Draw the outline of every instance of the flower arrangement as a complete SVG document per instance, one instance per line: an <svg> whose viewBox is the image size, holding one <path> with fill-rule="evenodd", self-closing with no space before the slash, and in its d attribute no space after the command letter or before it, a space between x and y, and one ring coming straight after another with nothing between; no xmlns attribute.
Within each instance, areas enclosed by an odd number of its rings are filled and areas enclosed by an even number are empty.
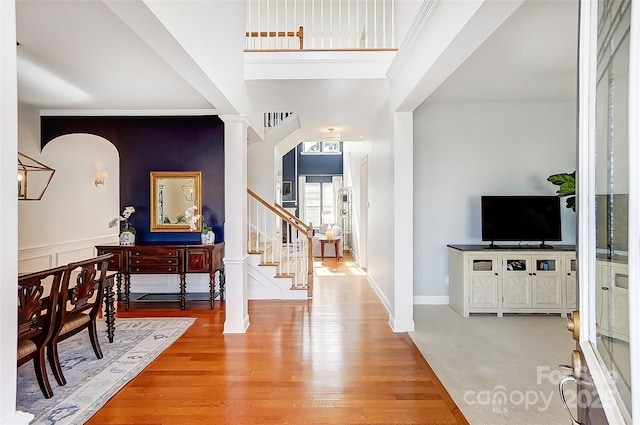
<svg viewBox="0 0 640 425"><path fill-rule="evenodd" d="M185 220L189 225L190 231L195 231L198 220L202 219L202 215L194 213L197 208L196 206L192 206L185 211ZM213 244L215 240L215 235L213 231L212 232L212 227L207 225L203 219L202 223L201 240L203 244Z"/></svg>
<svg viewBox="0 0 640 425"><path fill-rule="evenodd" d="M197 208L195 205L190 207L184 212L184 221L189 224L190 231L192 231L196 230L196 226L198 221L201 217L202 216L198 214L194 214L194 213ZM204 228L204 222L203 224L203 230Z"/></svg>
<svg viewBox="0 0 640 425"><path fill-rule="evenodd" d="M130 225L129 220L130 216L135 212L134 206L128 206L123 210L122 215L111 220L108 224L110 228L116 226L122 221L123 225L120 232L127 232L135 234L136 232L134 227Z"/></svg>

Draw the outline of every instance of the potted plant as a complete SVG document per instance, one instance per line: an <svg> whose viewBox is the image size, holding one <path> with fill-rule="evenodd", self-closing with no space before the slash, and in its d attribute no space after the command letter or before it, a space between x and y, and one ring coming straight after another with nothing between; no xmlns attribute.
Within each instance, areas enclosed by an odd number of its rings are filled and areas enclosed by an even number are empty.
<svg viewBox="0 0 640 425"><path fill-rule="evenodd" d="M576 203L575 192L576 188L575 183L575 171L571 173L561 173L550 175L547 180L555 185L560 186L559 187L556 193L558 197L567 197L566 202L566 207L572 209L575 213Z"/></svg>
<svg viewBox="0 0 640 425"><path fill-rule="evenodd" d="M135 211L134 206L127 206L123 211L121 216L115 218L109 222L109 227L113 227L120 223L121 223L121 227L120 231L119 240L121 245L135 245L135 238L136 230L129 222L129 218Z"/></svg>
<svg viewBox="0 0 640 425"><path fill-rule="evenodd" d="M212 229L212 227L207 225L203 222L202 225L201 240L202 244L208 244L210 245L214 244L215 240L215 234Z"/></svg>

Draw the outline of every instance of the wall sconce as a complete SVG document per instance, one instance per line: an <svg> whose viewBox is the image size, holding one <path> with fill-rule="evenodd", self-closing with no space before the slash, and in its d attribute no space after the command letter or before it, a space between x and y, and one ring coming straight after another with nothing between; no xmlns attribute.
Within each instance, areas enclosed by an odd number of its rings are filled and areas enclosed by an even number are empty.
<svg viewBox="0 0 640 425"><path fill-rule="evenodd" d="M96 174L96 178L94 182L94 183L96 187L100 187L104 186L105 182L105 181L108 177L108 173L105 171L98 171Z"/></svg>
<svg viewBox="0 0 640 425"><path fill-rule="evenodd" d="M28 156L18 152L17 164L18 172L17 176L18 192L18 200L40 200L47 188L55 172L55 170L36 160Z"/></svg>
<svg viewBox="0 0 640 425"><path fill-rule="evenodd" d="M193 201L194 199L194 187L193 183L185 183L185 184L181 186L184 195L186 200L189 201Z"/></svg>

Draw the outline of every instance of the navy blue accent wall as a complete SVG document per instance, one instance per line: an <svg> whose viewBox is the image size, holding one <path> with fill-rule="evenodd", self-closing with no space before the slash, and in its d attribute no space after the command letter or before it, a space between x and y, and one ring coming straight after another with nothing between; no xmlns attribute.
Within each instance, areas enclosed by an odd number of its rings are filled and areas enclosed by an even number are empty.
<svg viewBox="0 0 640 425"><path fill-rule="evenodd" d="M299 144L297 148L298 162L298 173L302 175L309 174L342 175L343 173L343 154L302 154L302 144Z"/></svg>
<svg viewBox="0 0 640 425"><path fill-rule="evenodd" d="M283 201L283 206L290 208L298 208L297 191L298 175L307 175L307 181L319 182L320 181L331 181L331 175L343 175L343 154L302 154L302 142L296 147L283 156L283 181L291 181L294 195L295 201ZM296 168L296 158L298 163L297 171ZM318 175L324 175L320 178Z"/></svg>
<svg viewBox="0 0 640 425"><path fill-rule="evenodd" d="M56 117L41 117L41 147L60 135L78 133L87 133L104 137L115 145L120 155L120 212L127 206L132 205L136 210L130 221L136 229L136 242L176 242L195 243L200 241L200 234L196 232L150 232L150 171L202 171L202 202L204 221L213 227L217 241L223 241L224 205L224 124L217 116L169 117Z"/></svg>
<svg viewBox="0 0 640 425"><path fill-rule="evenodd" d="M289 201L283 200L283 206L289 208L293 208L297 207L298 199L297 191L297 187L296 160L296 150L292 148L288 153L284 155L282 159L283 163L283 168L282 181L290 181L292 184L292 195L293 199Z"/></svg>
<svg viewBox="0 0 640 425"><path fill-rule="evenodd" d="M320 183L320 182L324 183L328 183L332 182L332 176L307 176L306 178L306 182L309 183Z"/></svg>

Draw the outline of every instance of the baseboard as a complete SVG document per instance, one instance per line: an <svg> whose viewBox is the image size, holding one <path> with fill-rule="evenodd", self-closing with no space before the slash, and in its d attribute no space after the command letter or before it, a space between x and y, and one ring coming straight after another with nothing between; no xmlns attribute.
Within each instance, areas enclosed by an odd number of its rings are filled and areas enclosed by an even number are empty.
<svg viewBox="0 0 640 425"><path fill-rule="evenodd" d="M3 424L10 425L27 425L34 419L34 415L28 412L16 411L8 417L4 418L5 419L0 420L0 424L5 425Z"/></svg>
<svg viewBox="0 0 640 425"><path fill-rule="evenodd" d="M413 305L449 305L449 296L413 296Z"/></svg>

